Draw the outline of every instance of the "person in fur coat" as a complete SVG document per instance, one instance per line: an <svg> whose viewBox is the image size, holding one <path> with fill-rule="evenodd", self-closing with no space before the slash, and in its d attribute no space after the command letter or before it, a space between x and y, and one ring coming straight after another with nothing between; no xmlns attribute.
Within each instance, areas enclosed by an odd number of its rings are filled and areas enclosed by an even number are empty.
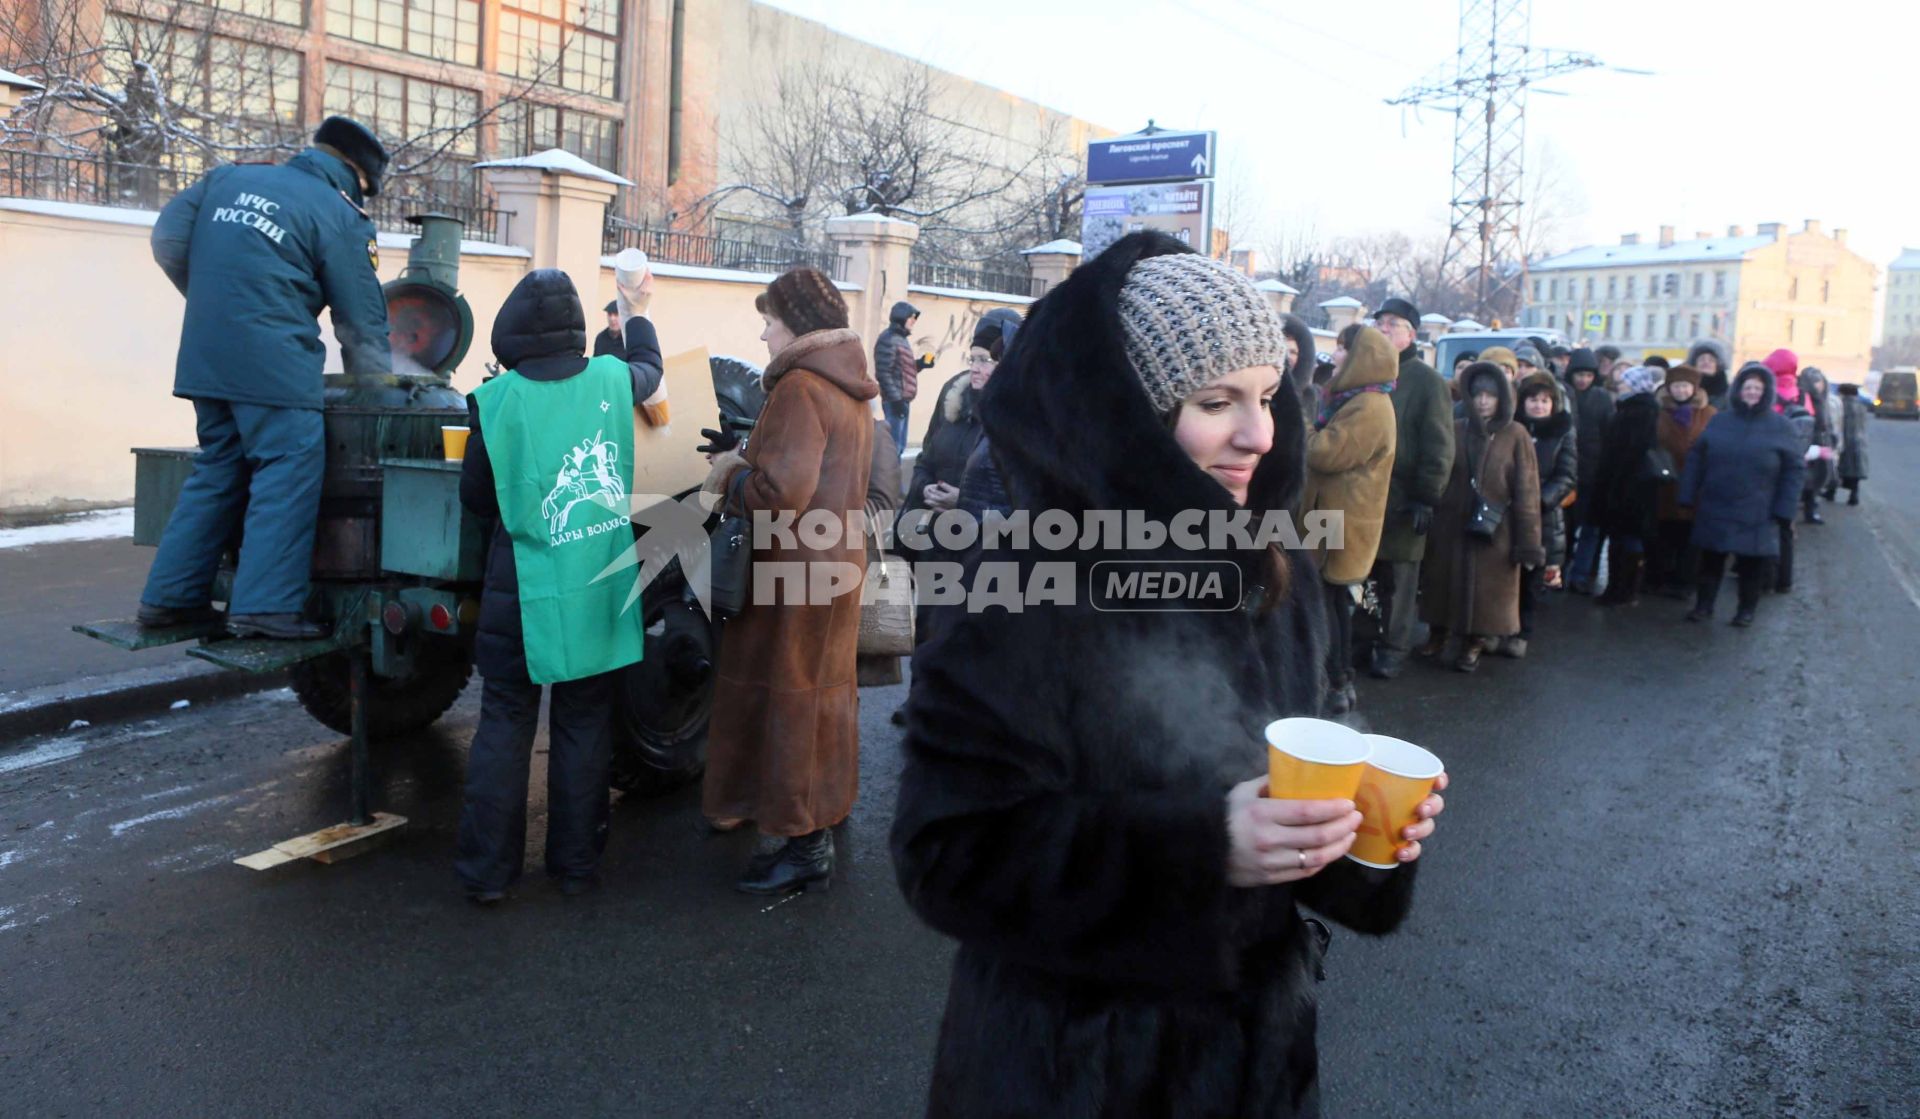
<svg viewBox="0 0 1920 1119"><path fill-rule="evenodd" d="M1847 506L1858 506L1860 485L1868 476L1868 422L1870 413L1860 394L1860 385L1853 383L1843 383L1837 386L1841 404L1842 445L1837 465L1840 484L1849 491Z"/></svg>
<svg viewBox="0 0 1920 1119"><path fill-rule="evenodd" d="M1520 411L1516 418L1532 438L1540 477L1541 533L1545 561L1544 568L1524 573L1520 590L1520 634L1504 639L1492 650L1515 660L1527 656L1537 607L1547 589L1560 587L1568 553L1568 536L1565 523L1565 505L1574 494L1578 476L1577 435L1560 378L1538 372L1519 383Z"/></svg>
<svg viewBox="0 0 1920 1119"><path fill-rule="evenodd" d="M1484 653L1520 631L1519 600L1523 569L1543 566L1545 558L1541 542L1540 476L1533 445L1525 428L1514 422L1514 387L1499 366L1480 361L1467 370L1467 416L1459 422L1454 442L1460 448L1448 485L1435 512L1421 591L1421 611L1432 632L1420 655L1445 659L1460 672L1475 672ZM1469 532L1469 521L1479 499L1502 512L1491 537L1483 538Z"/></svg>
<svg viewBox="0 0 1920 1119"><path fill-rule="evenodd" d="M1664 381L1667 371L1651 365L1630 366L1620 374L1619 398L1601 448L1591 516L1605 534L1608 563L1608 587L1595 601L1602 605L1636 605L1645 578L1647 549L1657 533L1660 478L1650 470L1651 455L1658 446L1657 432L1661 409L1654 395Z"/></svg>
<svg viewBox="0 0 1920 1119"><path fill-rule="evenodd" d="M1374 563L1383 526L1396 442L1396 420L1389 396L1397 382L1398 359L1384 335L1369 326L1358 327L1317 411L1306 451L1308 474L1302 509L1308 512L1337 512L1342 518L1341 548L1323 547L1318 554L1320 574L1327 587L1330 631L1328 714L1345 714L1358 702L1353 682L1352 625L1358 587L1366 581Z"/></svg>
<svg viewBox="0 0 1920 1119"><path fill-rule="evenodd" d="M1409 912L1417 857L1442 803L1426 801L1393 870L1373 870L1343 858L1358 820L1349 802L1265 799L1265 724L1276 717L1314 713L1322 693L1325 626L1320 586L1308 556L1265 547L1123 552L1081 533L1076 549L980 553L972 578L985 578L989 560L1030 573L1038 562L1070 561L1083 582L1090 564L1108 558L1207 560L1239 572L1238 609L1102 612L1086 599L974 612L958 605L916 655L891 853L904 897L923 921L958 940L926 1113L939 1117L1310 1116L1318 1114L1315 990L1327 934L1300 906L1370 935L1391 932ZM1304 427L1297 394L1283 388L1284 345L1277 320L1251 282L1156 231L1125 236L1039 300L981 403L1015 509L1029 513L1135 509L1164 524L1182 512L1262 515L1291 508L1302 490Z"/></svg>
<svg viewBox="0 0 1920 1119"><path fill-rule="evenodd" d="M1678 475L1683 472L1688 452L1718 411L1706 398L1703 374L1685 364L1671 368L1656 398L1661 410L1656 429L1656 442L1671 456L1677 477L1658 488L1656 534L1648 553L1646 583L1664 597L1685 598L1693 591L1698 555L1691 543L1692 511L1678 505Z"/></svg>

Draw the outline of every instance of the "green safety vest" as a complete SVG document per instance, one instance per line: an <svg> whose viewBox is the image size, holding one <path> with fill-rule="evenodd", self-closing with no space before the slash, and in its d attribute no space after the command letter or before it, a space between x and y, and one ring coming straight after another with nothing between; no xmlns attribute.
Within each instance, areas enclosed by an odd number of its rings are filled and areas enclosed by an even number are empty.
<svg viewBox="0 0 1920 1119"><path fill-rule="evenodd" d="M492 465L503 527L510 536L517 567L526 664L531 681L541 684L580 679L633 664L642 657L644 618L637 606L627 606L632 578L594 579L633 545L628 492L634 454L632 382L627 363L617 358L603 355L590 360L583 372L559 381L535 381L509 371L482 384L474 393L484 440Z"/></svg>

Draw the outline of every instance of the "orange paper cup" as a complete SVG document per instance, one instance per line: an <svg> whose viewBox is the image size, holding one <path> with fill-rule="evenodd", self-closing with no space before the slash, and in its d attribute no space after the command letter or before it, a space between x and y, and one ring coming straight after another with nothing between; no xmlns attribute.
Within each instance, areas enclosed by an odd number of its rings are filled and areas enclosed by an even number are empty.
<svg viewBox="0 0 1920 1119"><path fill-rule="evenodd" d="M1365 735L1373 749L1360 782L1356 804L1364 816L1348 858L1367 866L1385 870L1399 866L1395 853L1408 842L1400 837L1404 828L1418 822L1417 808L1431 792L1444 767L1439 759L1429 751L1399 739L1378 735Z"/></svg>
<svg viewBox="0 0 1920 1119"><path fill-rule="evenodd" d="M1265 728L1269 762L1269 796L1276 799L1354 799L1370 750L1365 736L1341 724L1313 718L1290 718L1273 721Z"/></svg>
<svg viewBox="0 0 1920 1119"><path fill-rule="evenodd" d="M443 438L444 455L447 461L462 461L471 429L466 426L442 425L441 429Z"/></svg>

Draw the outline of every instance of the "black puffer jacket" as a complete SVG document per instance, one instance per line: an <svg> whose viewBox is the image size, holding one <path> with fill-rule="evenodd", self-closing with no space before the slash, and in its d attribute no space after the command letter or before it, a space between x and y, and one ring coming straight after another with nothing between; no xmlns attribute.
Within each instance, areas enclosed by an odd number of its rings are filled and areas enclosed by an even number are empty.
<svg viewBox="0 0 1920 1119"><path fill-rule="evenodd" d="M1295 559L1291 595L1278 609L1111 613L1077 602L973 613L956 606L916 655L892 848L900 887L919 916L960 943L937 1049L928 1113L937 1116L1291 1116L1314 1113L1316 1068L1314 974L1321 943L1300 904L1366 932L1387 932L1407 913L1414 881L1410 867L1380 873L1343 859L1302 883L1244 890L1226 883L1225 794L1234 783L1265 772L1261 727L1276 716L1314 714L1324 682L1323 592L1307 558ZM1128 268L1143 255L1186 250L1163 234L1130 234L1041 299L985 392L984 418L1015 507L1030 511L1138 510L1163 523L1183 509L1233 511L1233 498L1180 450L1129 368L1113 303ZM1297 396L1283 391L1273 400L1274 445L1253 474L1248 507L1258 513L1293 507L1303 486L1305 433ZM1180 557L1217 560L1261 579L1269 557L1243 549ZM1068 560L1084 566L1111 553L1036 549L1015 564Z"/></svg>
<svg viewBox="0 0 1920 1119"><path fill-rule="evenodd" d="M1565 566L1567 554L1567 536L1563 500L1576 489L1578 474L1577 439L1573 431L1573 418L1567 410L1565 394L1559 381L1548 373L1536 373L1523 380L1520 386L1523 405L1518 419L1528 430L1533 440L1539 470L1542 513L1542 542L1548 566ZM1555 409L1547 418L1535 419L1525 414L1524 400L1544 385L1552 394Z"/></svg>
<svg viewBox="0 0 1920 1119"><path fill-rule="evenodd" d="M469 397L469 439L460 482L460 501L467 511L489 525L487 559L475 646L475 664L484 676L527 678L517 570L510 536L502 527L493 468L485 444L477 402ZM585 319L570 277L555 268L529 272L513 289L495 320L491 341L497 363L533 381L561 381L580 373L587 365ZM657 391L663 374L659 343L651 320L636 315L625 323L626 359L633 377L632 391L635 404Z"/></svg>

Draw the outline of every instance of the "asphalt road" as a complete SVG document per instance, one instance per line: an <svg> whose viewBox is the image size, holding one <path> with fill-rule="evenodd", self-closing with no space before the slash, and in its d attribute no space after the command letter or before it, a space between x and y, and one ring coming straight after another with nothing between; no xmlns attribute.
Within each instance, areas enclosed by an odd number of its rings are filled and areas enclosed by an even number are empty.
<svg viewBox="0 0 1920 1119"><path fill-rule="evenodd" d="M869 690L863 717L863 789L832 891L771 904L727 889L752 841L702 835L692 792L617 807L602 894L563 900L534 875L508 907L479 912L460 899L448 863L476 688L439 727L382 754L385 806L413 821L387 848L348 863L249 873L230 860L344 815L344 747L280 691L0 748L0 1106L6 1116L197 1114L908 1116L920 1108L951 948L907 913L894 888L883 842L897 775L896 689ZM1920 1111L1920 850L1904 833L1920 781L1914 737L1920 564L1920 426L1876 421L1866 504L1802 531L1802 576L1793 596L1768 599L1755 628L1684 623L1685 604L1656 599L1627 612L1556 599L1528 661L1491 660L1472 678L1423 666L1361 693L1364 722L1433 747L1455 777L1408 928L1382 941L1338 932L1321 994L1326 1105L1331 1116L1911 1116Z"/></svg>

